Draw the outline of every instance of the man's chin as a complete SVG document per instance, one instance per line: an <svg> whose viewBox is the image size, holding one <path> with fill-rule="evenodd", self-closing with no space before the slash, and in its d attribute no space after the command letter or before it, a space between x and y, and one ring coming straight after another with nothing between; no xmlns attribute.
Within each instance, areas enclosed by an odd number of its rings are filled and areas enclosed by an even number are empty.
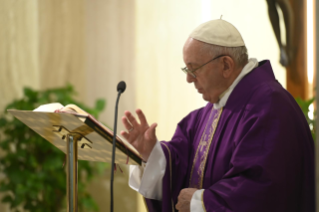
<svg viewBox="0 0 319 212"><path fill-rule="evenodd" d="M210 97L203 94L202 93L202 98L206 101L210 102Z"/></svg>
<svg viewBox="0 0 319 212"><path fill-rule="evenodd" d="M202 97L204 100L213 104L218 102L219 100L220 99L216 99L209 97L211 96L207 96L203 94Z"/></svg>

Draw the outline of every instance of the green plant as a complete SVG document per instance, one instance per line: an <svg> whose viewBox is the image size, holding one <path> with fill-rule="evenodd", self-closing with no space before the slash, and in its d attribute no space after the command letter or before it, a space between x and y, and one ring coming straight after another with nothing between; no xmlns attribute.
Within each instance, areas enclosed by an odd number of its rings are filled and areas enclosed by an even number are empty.
<svg viewBox="0 0 319 212"><path fill-rule="evenodd" d="M38 212L48 211L57 212L66 206L66 175L65 170L62 166L65 159L64 153L38 135L17 119L5 112L0 117L0 147L3 151L5 155L0 158L0 173L4 173L5 177L0 183L0 192L6 192L2 202L10 203L11 211L19 211L18 206L22 207L27 211ZM100 99L96 101L94 108L90 108L75 100L74 99L75 92L72 86L69 85L63 88L44 90L46 91L36 91L29 88L25 88L23 98L14 101L7 106L5 110L10 109L32 110L40 105L51 102L59 102L64 105L72 103L77 105L97 118L100 112L104 109L105 101ZM86 186L93 176L99 173L105 169L105 163L93 163L86 161L79 161L78 202L79 211L98 211L97 204L86 190Z"/></svg>
<svg viewBox="0 0 319 212"><path fill-rule="evenodd" d="M295 99L298 104L300 107L305 116L311 131L312 136L314 141L316 140L315 136L316 126L316 112L317 111L313 110L310 111L311 104L313 109L313 104L315 100L315 97L312 98L308 100L304 100L299 97L298 97Z"/></svg>

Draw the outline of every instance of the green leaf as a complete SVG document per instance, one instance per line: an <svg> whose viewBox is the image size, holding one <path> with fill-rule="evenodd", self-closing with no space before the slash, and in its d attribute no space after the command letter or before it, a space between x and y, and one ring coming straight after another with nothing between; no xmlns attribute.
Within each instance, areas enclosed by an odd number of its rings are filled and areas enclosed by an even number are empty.
<svg viewBox="0 0 319 212"><path fill-rule="evenodd" d="M7 120L3 117L1 117L0 120L0 127L4 127L7 123Z"/></svg>
<svg viewBox="0 0 319 212"><path fill-rule="evenodd" d="M103 110L105 106L105 100L103 99L98 99L95 103L95 110L97 110L99 112L103 111Z"/></svg>
<svg viewBox="0 0 319 212"><path fill-rule="evenodd" d="M7 203L14 201L13 200L11 196L7 195L2 198L2 202Z"/></svg>
<svg viewBox="0 0 319 212"><path fill-rule="evenodd" d="M298 104L300 107L308 123L314 141L316 141L316 136L315 138L316 132L316 120L317 114L315 110L313 113L314 120L313 118L313 120L309 118L308 114L309 112L309 106L315 101L315 97L312 98L308 100L304 100L299 97L298 97L295 99Z"/></svg>
<svg viewBox="0 0 319 212"><path fill-rule="evenodd" d="M12 202L10 208L12 208L10 209L15 208L21 204L23 200L23 197L19 195L15 195L15 197Z"/></svg>
<svg viewBox="0 0 319 212"><path fill-rule="evenodd" d="M11 188L7 185L2 184L0 188L0 192L9 191L10 189Z"/></svg>

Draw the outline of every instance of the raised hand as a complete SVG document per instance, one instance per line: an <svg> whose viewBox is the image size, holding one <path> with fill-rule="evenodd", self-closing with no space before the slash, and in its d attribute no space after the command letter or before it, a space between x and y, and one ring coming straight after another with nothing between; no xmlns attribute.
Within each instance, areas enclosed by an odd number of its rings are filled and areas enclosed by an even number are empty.
<svg viewBox="0 0 319 212"><path fill-rule="evenodd" d="M139 119L140 123L138 123L134 116L128 111L124 111L124 116L122 117L122 121L125 127L128 131L129 132L123 131L121 131L121 135L140 153L144 161L147 161L151 152L157 141L156 135L155 133L155 129L157 125L158 124L154 123L150 126L148 124L144 114L143 113L140 109L136 109L136 113Z"/></svg>

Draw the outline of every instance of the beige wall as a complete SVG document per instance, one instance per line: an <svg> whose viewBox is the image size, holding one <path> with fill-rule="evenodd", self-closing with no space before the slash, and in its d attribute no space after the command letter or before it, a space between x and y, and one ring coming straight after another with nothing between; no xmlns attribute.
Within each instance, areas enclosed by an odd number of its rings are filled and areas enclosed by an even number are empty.
<svg viewBox="0 0 319 212"><path fill-rule="evenodd" d="M38 6L39 44L40 88L42 89L51 88L60 86L64 86L68 82L75 86L75 88L79 94L78 98L81 100L85 100L86 96L86 85L85 81L86 67L85 48L86 50L85 35L86 30L85 19L85 0L70 0L66 1L60 0L38 0Z"/></svg>
<svg viewBox="0 0 319 212"><path fill-rule="evenodd" d="M18 1L2 0L0 6L0 21L1 25L0 36L0 82L0 95L1 99L0 104L1 113L7 103L15 98L21 97L23 93L22 87L27 86L34 88L39 88L39 80L38 33L37 1Z"/></svg>
<svg viewBox="0 0 319 212"><path fill-rule="evenodd" d="M0 37L0 95L1 99L0 104L0 113L1 115L6 104L16 98L22 97L23 93L22 87L27 86L37 89L39 88L39 69L38 46L37 1L20 1L2 0L0 3L0 22L1 24ZM9 211L7 205L0 204L0 211ZM4 175L0 173L0 178L4 178ZM5 153L0 152L0 156ZM0 193L0 198L4 197Z"/></svg>
<svg viewBox="0 0 319 212"><path fill-rule="evenodd" d="M134 1L128 0L96 0L94 1L88 0L85 2L86 14L86 42L86 79L85 83L87 87L86 92L86 102L91 105L98 98L105 98L107 101L107 106L105 110L101 115L100 119L109 126L113 128L115 104L117 93L116 89L118 82L122 80L126 81L127 87L126 91L122 94L119 105L118 132L123 128L120 119L125 110L133 110L135 107L135 94L134 40L135 20ZM128 187L128 171L127 167L121 166L124 172L123 174L118 171L115 175L114 186L114 205L115 211L137 211L137 193ZM109 211L109 190L110 172L108 171L100 178L94 181L90 190L94 198L99 204L102 211Z"/></svg>
<svg viewBox="0 0 319 212"><path fill-rule="evenodd" d="M117 82L121 80L127 80L128 88L121 100L120 113L123 113L124 108L134 108L134 69L133 64L134 18L134 1L125 0L121 1L111 0L90 1L80 0L36 0L24 1L0 0L0 21L2 28L0 32L0 94L2 98L0 109L3 110L5 105L14 99L22 97L22 88L27 85L37 89L43 89L63 86L68 82L74 85L76 90L79 94L78 99L91 106L97 98L105 98L108 102L106 110L101 117L102 121L112 126ZM119 172L115 174L115 211L129 211L137 207L136 198L136 193L127 186L128 171L124 165L123 174ZM109 211L109 182L110 168L101 178L93 180L89 189L99 206L101 211ZM0 211L9 211L8 206L0 203ZM0 177L4 177L0 172Z"/></svg>

